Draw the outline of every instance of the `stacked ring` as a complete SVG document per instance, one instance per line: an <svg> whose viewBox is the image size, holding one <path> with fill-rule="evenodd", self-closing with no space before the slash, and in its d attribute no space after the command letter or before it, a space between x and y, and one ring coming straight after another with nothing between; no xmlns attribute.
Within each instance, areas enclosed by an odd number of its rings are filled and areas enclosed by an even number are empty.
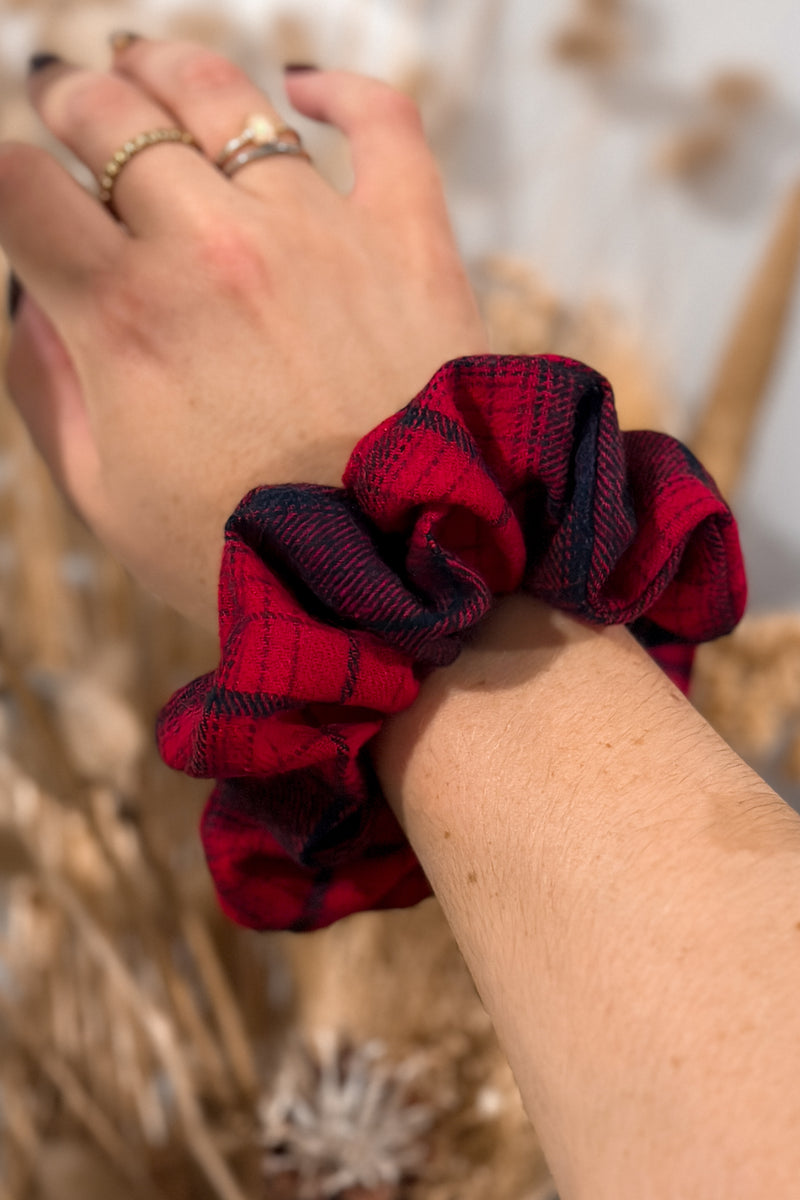
<svg viewBox="0 0 800 1200"><path fill-rule="evenodd" d="M227 142L215 159L216 166L229 178L249 162L261 158L275 156L301 157L311 162L310 157L303 147L299 136L296 131L284 123L276 122L267 114L256 113L248 116L243 130Z"/></svg>
<svg viewBox="0 0 800 1200"><path fill-rule="evenodd" d="M200 149L196 139L190 132L177 128L163 128L142 133L127 141L123 145L109 160L98 178L99 189L98 197L109 209L113 208L113 192L121 172L134 156L143 150L155 145L166 142L180 143Z"/></svg>
<svg viewBox="0 0 800 1200"><path fill-rule="evenodd" d="M301 157L310 163L311 157L299 143L277 141L255 146L250 146L227 161L221 169L227 177L233 176L237 171L250 162L262 158L276 156Z"/></svg>
<svg viewBox="0 0 800 1200"><path fill-rule="evenodd" d="M235 155L245 147L251 145L261 145L280 140L283 134L291 134L298 143L299 138L296 132L284 123L276 123L266 114L251 114L246 119L246 124L241 133L227 142L215 160L218 167L223 168L226 161Z"/></svg>

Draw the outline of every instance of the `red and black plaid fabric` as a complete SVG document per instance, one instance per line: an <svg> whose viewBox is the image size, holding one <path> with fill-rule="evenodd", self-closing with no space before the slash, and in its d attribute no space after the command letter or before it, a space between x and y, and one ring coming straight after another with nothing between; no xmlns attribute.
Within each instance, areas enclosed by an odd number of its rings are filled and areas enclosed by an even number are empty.
<svg viewBox="0 0 800 1200"><path fill-rule="evenodd" d="M484 356L449 362L410 404L359 442L348 464L343 489L301 484L258 488L246 496L228 522L219 593L221 660L218 669L175 694L159 717L158 740L165 762L192 775L218 779L201 823L204 845L223 908L238 922L256 928L315 929L361 909L411 905L431 893L429 885L379 788L366 747L386 716L410 706L426 671L454 660L466 636L499 596L521 589L590 623L627 625L685 688L693 643L729 632L744 612L745 581L735 522L710 478L684 445L654 432L619 433L610 386L591 369L565 359Z"/></svg>

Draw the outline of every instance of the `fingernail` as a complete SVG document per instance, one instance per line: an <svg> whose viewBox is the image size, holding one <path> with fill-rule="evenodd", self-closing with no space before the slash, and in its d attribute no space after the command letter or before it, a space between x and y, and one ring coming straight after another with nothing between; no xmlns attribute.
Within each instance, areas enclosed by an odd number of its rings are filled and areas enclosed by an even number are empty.
<svg viewBox="0 0 800 1200"><path fill-rule="evenodd" d="M283 68L284 72L288 73L297 74L305 72L312 72L320 69L315 64L303 63L295 63L293 62L284 64Z"/></svg>
<svg viewBox="0 0 800 1200"><path fill-rule="evenodd" d="M10 272L7 283L7 309L10 321L15 318L22 296L23 290L19 280L13 272Z"/></svg>
<svg viewBox="0 0 800 1200"><path fill-rule="evenodd" d="M136 41L142 37L138 33L127 31L114 31L109 36L109 42L112 49L115 53L120 53Z"/></svg>
<svg viewBox="0 0 800 1200"><path fill-rule="evenodd" d="M35 73L54 63L59 63L63 61L57 54L46 53L36 53L29 59L28 68L29 74Z"/></svg>

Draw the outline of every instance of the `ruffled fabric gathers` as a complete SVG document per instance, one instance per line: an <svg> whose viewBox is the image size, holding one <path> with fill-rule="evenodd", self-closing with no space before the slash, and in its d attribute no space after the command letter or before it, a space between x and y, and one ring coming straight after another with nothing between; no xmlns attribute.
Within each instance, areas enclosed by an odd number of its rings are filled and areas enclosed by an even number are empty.
<svg viewBox="0 0 800 1200"><path fill-rule="evenodd" d="M553 357L482 356L448 362L413 401L357 443L340 488L298 485L259 487L244 498L227 524L219 593L221 660L217 669L177 692L159 715L158 742L165 762L191 775L218 779L202 819L201 835L222 906L239 923L259 929L315 929L361 909L408 906L431 894L429 884L380 790L366 747L386 717L411 705L428 670L453 661L468 634L498 597L521 589L592 624L626 624L685 691L694 643L729 633L744 612L746 586L735 521L710 477L683 444L661 433L619 431L609 383L581 363Z"/></svg>

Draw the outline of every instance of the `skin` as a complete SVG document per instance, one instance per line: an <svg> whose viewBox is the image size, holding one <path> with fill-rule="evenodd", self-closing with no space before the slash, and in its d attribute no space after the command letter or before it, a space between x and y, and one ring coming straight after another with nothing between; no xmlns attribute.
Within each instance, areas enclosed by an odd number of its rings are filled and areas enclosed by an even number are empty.
<svg viewBox="0 0 800 1200"><path fill-rule="evenodd" d="M374 747L375 770L441 901L510 1061L565 1200L794 1200L800 1169L800 819L722 743L623 630L589 630L517 596L501 603L454 665L429 676L414 707L387 722ZM55 477L87 522L140 579L186 615L215 629L218 564L225 518L251 485L297 479L336 484L355 439L409 400L446 359L486 350L486 336L455 248L436 170L412 104L380 83L336 71L289 77L288 98L297 111L340 127L351 149L356 186L340 197L299 159L262 160L227 181L208 161L266 100L234 66L196 46L140 40L127 47L104 74L53 65L31 79L31 99L48 127L96 174L128 136L178 122L199 137L207 158L184 146L162 145L139 154L119 176L115 219L47 154L23 144L0 146L0 241L25 289L7 362L11 392Z"/></svg>
<svg viewBox="0 0 800 1200"><path fill-rule="evenodd" d="M193 131L205 154L174 143L151 147L131 160L117 179L114 217L45 152L21 143L0 146L0 241L25 290L9 354L7 376L11 394L58 483L88 524L145 585L193 620L215 631L217 579L225 519L253 485L297 481L337 484L357 438L412 399L445 360L487 350L485 331L454 243L437 170L412 101L382 83L343 72L313 72L287 78L287 95L297 112L340 128L348 140L356 182L343 198L304 160L284 158L253 162L228 181L210 162L253 110L276 114L268 100L233 63L192 44L138 40L116 55L111 70L99 73L56 63L31 76L30 99L46 126L96 175L114 150L139 131L177 125Z"/></svg>
<svg viewBox="0 0 800 1200"><path fill-rule="evenodd" d="M730 750L623 629L590 630L524 596L501 602L454 664L429 676L415 705L386 723L375 748L375 763L384 790L425 868L500 1039L564 1200L797 1200L800 1158L800 818Z"/></svg>

